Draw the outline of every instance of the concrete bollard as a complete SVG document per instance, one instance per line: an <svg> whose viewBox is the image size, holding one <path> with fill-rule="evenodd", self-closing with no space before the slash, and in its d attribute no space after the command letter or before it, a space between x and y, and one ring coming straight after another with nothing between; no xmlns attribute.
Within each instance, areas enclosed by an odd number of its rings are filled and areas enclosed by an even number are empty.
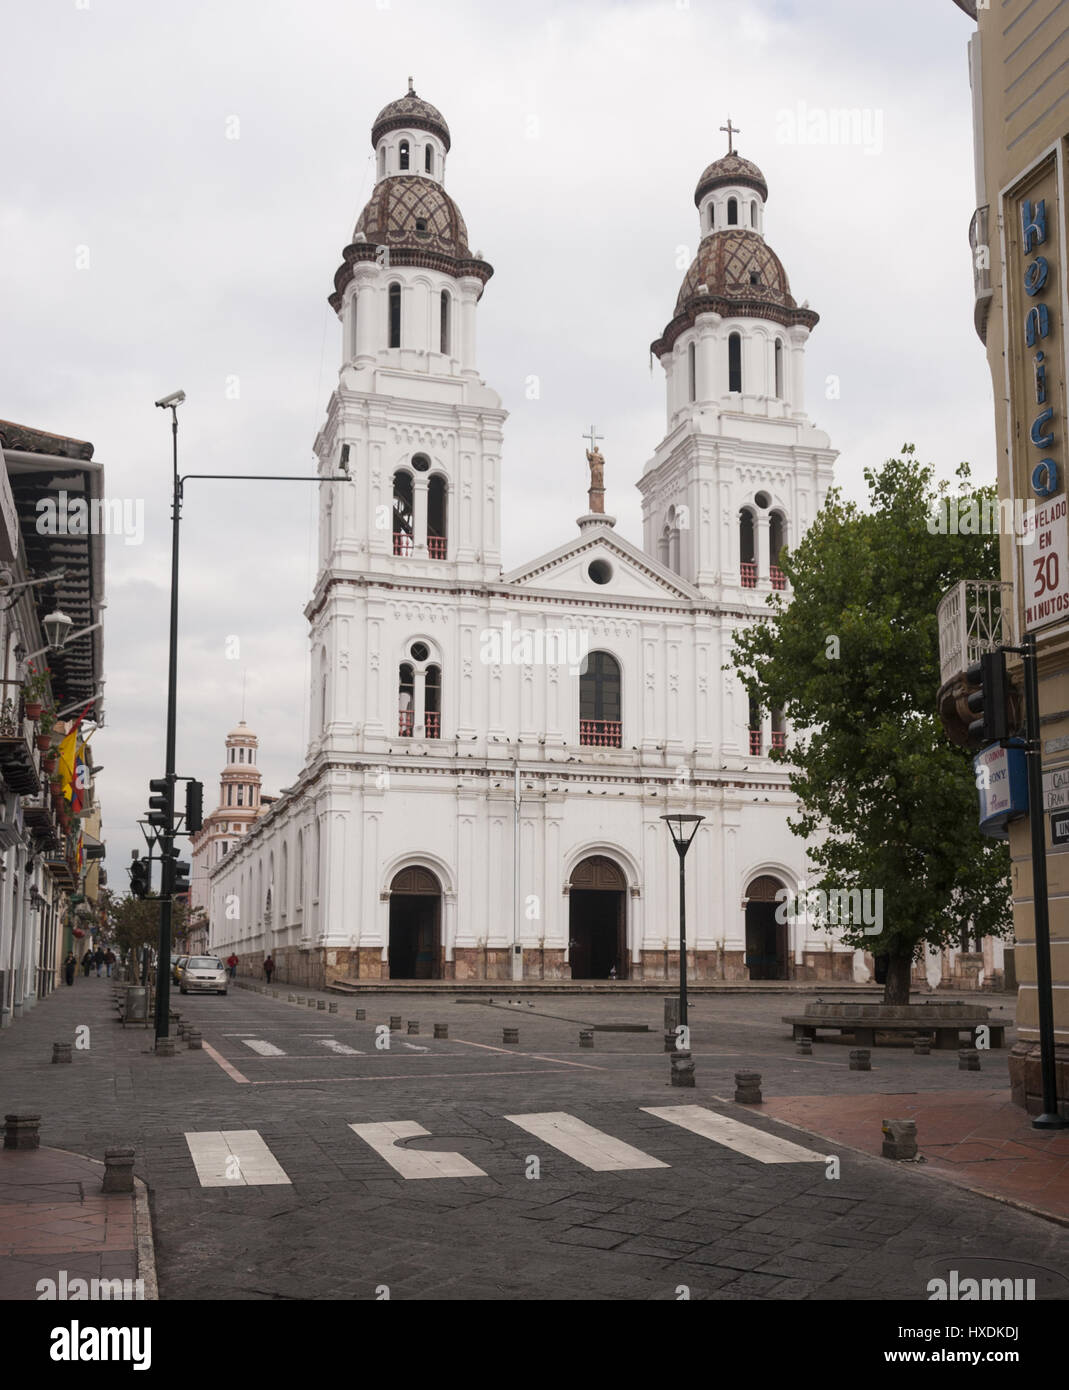
<svg viewBox="0 0 1069 1390"><path fill-rule="evenodd" d="M316 1005L317 1011L326 1011L327 1001L323 1000L317 1000Z"/></svg>
<svg viewBox="0 0 1069 1390"><path fill-rule="evenodd" d="M134 1191L133 1170L135 1152L133 1148L118 1148L105 1150L105 1170L101 1190L106 1193L128 1193Z"/></svg>
<svg viewBox="0 0 1069 1390"><path fill-rule="evenodd" d="M735 1072L735 1088L734 1098L737 1103L748 1104L762 1104L761 1081L761 1074L753 1071Z"/></svg>
<svg viewBox="0 0 1069 1390"><path fill-rule="evenodd" d="M594 1029L585 1029L579 1031L579 1044L581 1048L594 1048Z"/></svg>
<svg viewBox="0 0 1069 1390"><path fill-rule="evenodd" d="M695 1083L694 1068L694 1063L691 1052L677 1049L672 1053L670 1065L670 1082L673 1087L694 1087Z"/></svg>
<svg viewBox="0 0 1069 1390"><path fill-rule="evenodd" d="M17 1150L37 1150L40 1145L39 1131L40 1115L28 1113L10 1113L5 1115L4 1149Z"/></svg>
<svg viewBox="0 0 1069 1390"><path fill-rule="evenodd" d="M72 1043L55 1042L53 1045L52 1060L53 1063L72 1063Z"/></svg>
<svg viewBox="0 0 1069 1390"><path fill-rule="evenodd" d="M849 1069L856 1071L871 1071L870 1049L852 1049L849 1054Z"/></svg>
<svg viewBox="0 0 1069 1390"><path fill-rule="evenodd" d="M418 1020L407 1020L407 1031L408 1035L419 1035L420 1029L420 1025Z"/></svg>
<svg viewBox="0 0 1069 1390"><path fill-rule="evenodd" d="M292 1004L298 1002L298 998L295 993L288 993L287 998L287 1002Z"/></svg>
<svg viewBox="0 0 1069 1390"><path fill-rule="evenodd" d="M201 1030L193 1028L187 1030L186 1041L189 1048L193 1050L202 1050L202 1037Z"/></svg>
<svg viewBox="0 0 1069 1390"><path fill-rule="evenodd" d="M155 1049L156 1056L173 1057L176 1055L175 1050L175 1039L172 1037L156 1038Z"/></svg>
<svg viewBox="0 0 1069 1390"><path fill-rule="evenodd" d="M676 1051L677 1036L674 1031L664 1031L664 1053L670 1053Z"/></svg>
<svg viewBox="0 0 1069 1390"><path fill-rule="evenodd" d="M813 1051L813 1046L812 1039L806 1038L798 1040L796 1047L797 1055L807 1056L811 1056Z"/></svg>
<svg viewBox="0 0 1069 1390"><path fill-rule="evenodd" d="M184 1040L187 1032L191 1025L186 1022L180 1022L177 1029L177 1035L180 1040Z"/></svg>
<svg viewBox="0 0 1069 1390"><path fill-rule="evenodd" d="M961 1048L959 1051L959 1070L980 1071L981 1069L979 1053L975 1048Z"/></svg>
<svg viewBox="0 0 1069 1390"><path fill-rule="evenodd" d="M913 1054L916 1056L926 1056L930 1054L930 1040L927 1035L913 1038Z"/></svg>
<svg viewBox="0 0 1069 1390"><path fill-rule="evenodd" d="M274 999L279 997L279 991L276 989L271 989L271 995Z"/></svg>
<svg viewBox="0 0 1069 1390"><path fill-rule="evenodd" d="M366 1009L362 1008L359 1008L355 1010L354 1016L357 1021L364 1021L366 1018Z"/></svg>
<svg viewBox="0 0 1069 1390"><path fill-rule="evenodd" d="M339 1008L339 1004L335 1000L328 1003L328 1013L334 1015L338 1014Z"/></svg>
<svg viewBox="0 0 1069 1390"><path fill-rule="evenodd" d="M312 1008L316 1008L316 1000L313 998L308 998L306 1001L307 1007Z"/></svg>
<svg viewBox="0 0 1069 1390"><path fill-rule="evenodd" d="M435 1039L448 1039L448 1024L435 1023L433 1035Z"/></svg>
<svg viewBox="0 0 1069 1390"><path fill-rule="evenodd" d="M882 1157L899 1160L916 1158L917 1153L916 1130L916 1122L912 1120L884 1119L882 1127L883 1138Z"/></svg>
<svg viewBox="0 0 1069 1390"><path fill-rule="evenodd" d="M502 1043L508 1045L514 1045L519 1043L519 1030L515 1027L505 1027L503 1031Z"/></svg>
<svg viewBox="0 0 1069 1390"><path fill-rule="evenodd" d="M389 1026L391 1031L399 1031L402 1024L402 1019L400 1015L391 1015L389 1021Z"/></svg>

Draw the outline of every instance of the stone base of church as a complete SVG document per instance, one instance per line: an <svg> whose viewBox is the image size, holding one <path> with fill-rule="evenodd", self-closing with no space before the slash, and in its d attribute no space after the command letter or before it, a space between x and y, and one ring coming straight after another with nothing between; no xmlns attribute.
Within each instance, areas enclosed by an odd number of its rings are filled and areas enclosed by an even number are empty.
<svg viewBox="0 0 1069 1390"><path fill-rule="evenodd" d="M853 952L806 951L803 954L803 965L794 967L791 979L801 980L853 982Z"/></svg>
<svg viewBox="0 0 1069 1390"><path fill-rule="evenodd" d="M511 979L511 952L506 948L456 947L453 961L443 963L444 977L461 982L470 980L491 981L505 981Z"/></svg>
<svg viewBox="0 0 1069 1390"><path fill-rule="evenodd" d="M1039 1042L1019 1041L1012 1047L1008 1060L1012 1102L1033 1115L1043 1114L1043 1093ZM1069 1119L1069 1045L1055 1044L1055 1089L1058 1112L1063 1118Z"/></svg>

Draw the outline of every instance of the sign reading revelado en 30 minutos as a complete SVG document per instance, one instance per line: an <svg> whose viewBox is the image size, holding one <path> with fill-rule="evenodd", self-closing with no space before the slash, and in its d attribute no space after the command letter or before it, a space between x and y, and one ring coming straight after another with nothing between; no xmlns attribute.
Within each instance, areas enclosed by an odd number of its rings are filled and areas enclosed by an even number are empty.
<svg viewBox="0 0 1069 1390"><path fill-rule="evenodd" d="M1069 614L1069 505L1066 495L1036 503L1035 511L1024 512L1021 562L1025 626L1028 630L1055 621Z"/></svg>

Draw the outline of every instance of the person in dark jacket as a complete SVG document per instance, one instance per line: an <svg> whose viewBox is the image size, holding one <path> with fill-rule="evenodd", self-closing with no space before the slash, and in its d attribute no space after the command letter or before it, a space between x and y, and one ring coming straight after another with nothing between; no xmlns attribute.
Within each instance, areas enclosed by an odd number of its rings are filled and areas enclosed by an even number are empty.
<svg viewBox="0 0 1069 1390"><path fill-rule="evenodd" d="M82 962L82 968L86 979L88 979L90 975L94 961L94 954L92 950L88 950L83 957Z"/></svg>
<svg viewBox="0 0 1069 1390"><path fill-rule="evenodd" d="M268 985L270 985L272 976L274 969L274 964L273 957L269 954L265 959L263 965L263 969Z"/></svg>
<svg viewBox="0 0 1069 1390"><path fill-rule="evenodd" d="M77 964L76 959L73 952L69 952L64 963L64 975L65 981L68 986L72 986L74 980Z"/></svg>

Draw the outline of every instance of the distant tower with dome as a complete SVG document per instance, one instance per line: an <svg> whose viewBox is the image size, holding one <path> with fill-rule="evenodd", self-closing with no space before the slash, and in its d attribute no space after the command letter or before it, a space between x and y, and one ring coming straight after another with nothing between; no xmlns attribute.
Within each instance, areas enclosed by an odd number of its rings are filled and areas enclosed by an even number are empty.
<svg viewBox="0 0 1069 1390"><path fill-rule="evenodd" d="M192 863L190 903L192 920L188 945L191 951L206 950L212 945L207 917L209 868L220 862L252 825L277 798L261 794L261 771L257 765L258 737L242 719L226 736L224 766L220 775L219 801L216 809L204 817L202 829L191 837Z"/></svg>

